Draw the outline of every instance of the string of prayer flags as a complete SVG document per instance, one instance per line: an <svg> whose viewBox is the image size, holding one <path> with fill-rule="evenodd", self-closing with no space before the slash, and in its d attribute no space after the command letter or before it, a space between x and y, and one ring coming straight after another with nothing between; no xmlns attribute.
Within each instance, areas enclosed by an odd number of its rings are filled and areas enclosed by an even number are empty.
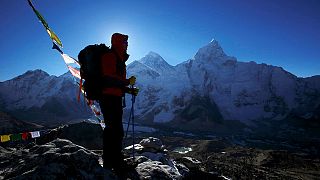
<svg viewBox="0 0 320 180"><path fill-rule="evenodd" d="M33 11L46 30L52 41L53 45L52 49L54 49L58 51L61 55L63 59L74 79L77 83L79 87L78 101L80 101L80 92L84 93L82 89L82 79L79 71L80 67L79 61L72 57L66 54L62 51L63 46L61 41L55 33L50 29L48 24L45 20L44 18L34 6L31 1L32 0L28 0L28 2ZM103 128L105 127L104 123L102 121L103 119L101 113L97 113L92 106L93 105L89 105L93 112L99 123L103 123L104 124L100 126ZM86 101L90 101L88 100L86 99Z"/></svg>
<svg viewBox="0 0 320 180"><path fill-rule="evenodd" d="M26 132L14 134L4 135L0 135L0 138L1 142L16 141L23 140L27 140L31 138L37 138L41 136L41 134L45 134L45 132L50 132L47 130L42 130L40 131Z"/></svg>

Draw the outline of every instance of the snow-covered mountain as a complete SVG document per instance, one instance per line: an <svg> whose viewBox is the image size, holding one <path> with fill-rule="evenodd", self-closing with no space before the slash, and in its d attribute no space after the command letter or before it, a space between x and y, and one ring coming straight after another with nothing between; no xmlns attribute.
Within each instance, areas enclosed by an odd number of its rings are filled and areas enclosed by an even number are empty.
<svg viewBox="0 0 320 180"><path fill-rule="evenodd" d="M168 64L160 55L156 53L151 51L144 57L140 60L138 61L141 63L152 69L154 71L158 73L159 74L163 75L167 75L169 72L174 71L174 67ZM149 60L152 59L152 61Z"/></svg>
<svg viewBox="0 0 320 180"><path fill-rule="evenodd" d="M137 76L137 81L141 91L137 99L137 114L141 120L146 120L156 122L181 122L201 125L200 121L204 125L225 120L238 120L248 124L251 120L274 119L283 119L292 113L302 116L312 115L320 105L320 76L316 76L308 78L299 78L279 67L263 64L258 64L254 62L238 62L236 58L226 55L217 41L214 40L207 45L199 49L195 56L191 59L175 66L170 66L157 54L151 53L139 61L134 62L131 64L139 64L139 66L128 65L128 74ZM142 69L148 69L148 73L138 71ZM152 74L158 74L155 76L149 76Z"/></svg>
<svg viewBox="0 0 320 180"><path fill-rule="evenodd" d="M77 89L69 72L59 77L52 76L41 70L35 70L33 71L28 71L22 75L7 81L0 83L0 87L1 109L22 120L34 122L45 125L66 122L83 117L89 117L89 112L83 102L77 102Z"/></svg>
<svg viewBox="0 0 320 180"><path fill-rule="evenodd" d="M228 120L236 120L248 124L253 120L260 120L269 119L280 120L293 115L306 118L313 117L320 105L320 76L305 78L299 78L279 67L252 62L239 62L236 58L226 55L217 41L213 40L198 51L193 58L174 66L169 65L158 53L151 52L140 60L130 63L127 67L128 76L135 75L140 92L136 100L135 114L138 120L145 124L164 123L169 122L173 125L185 125L194 129L210 128L217 123ZM76 99L78 89L74 83L71 75L67 73L59 77L51 76L40 70L26 72L26 73L13 79L0 83L0 101L3 108L22 120L33 120L33 122L54 121L62 121L91 116L84 103L78 103ZM131 107L129 102L131 97L127 97L127 107Z"/></svg>

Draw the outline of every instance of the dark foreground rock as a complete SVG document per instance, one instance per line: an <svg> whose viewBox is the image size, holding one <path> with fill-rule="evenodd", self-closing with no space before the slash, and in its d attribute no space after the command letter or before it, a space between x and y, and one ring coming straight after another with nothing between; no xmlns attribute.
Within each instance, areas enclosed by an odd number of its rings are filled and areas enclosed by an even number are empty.
<svg viewBox="0 0 320 180"><path fill-rule="evenodd" d="M66 179L64 178L73 179L115 179L115 177L111 171L106 170L100 166L98 162L99 156L84 148L75 144L68 140L60 139L56 139L43 145L30 144L23 148L19 149L15 148L1 149L0 163L0 179L4 178L5 179Z"/></svg>
<svg viewBox="0 0 320 180"><path fill-rule="evenodd" d="M33 143L18 147L0 147L0 179L119 179L119 176L115 175L112 170L104 169L99 163L100 155L94 153L81 146L77 145L66 139L55 139L50 142L40 145ZM125 159L128 163L132 162L136 163L136 167L121 174L121 178L128 179L193 179L197 177L204 177L208 179L222 179L218 175L214 175L200 170L198 161L186 156L185 161L178 162L168 156L160 140L155 138L142 139L141 143L134 146L137 150L134 158L132 157ZM131 154L133 146L126 148L126 154Z"/></svg>
<svg viewBox="0 0 320 180"><path fill-rule="evenodd" d="M226 137L210 137L210 139L206 139L171 136L163 136L149 137L156 134L141 134L135 138L135 146L131 145L133 139L127 139L126 148L124 148L125 160L128 164L134 164L133 168L121 174L121 179L227 179L319 179L320 175L320 162L316 142L311 146L302 146L298 148L291 143L284 146L282 144L277 148L272 148L276 142L263 139L259 141L246 138L238 139ZM41 137L37 138L36 143L25 141L20 144L14 143L0 144L0 179L120 179L114 174L112 170L106 170L101 166L102 162L101 157L102 152L98 141L101 132L83 123L82 124L66 126L53 129ZM249 142L262 143L269 145L264 148L258 148L241 145ZM289 145L295 148L287 149L281 149ZM92 141L93 136L98 140ZM134 151L135 157L131 157ZM86 136L88 133L92 136Z"/></svg>
<svg viewBox="0 0 320 180"><path fill-rule="evenodd" d="M320 175L320 157L313 153L305 153L309 151L295 151L271 149L262 149L228 144L226 138L216 138L213 140L203 140L172 137L166 137L163 141L167 146L169 156L176 160L177 162L185 164L190 170L198 167L203 168L208 172L227 178L234 179L254 179L258 180L265 179L289 179L296 180L301 179L308 180L319 179ZM182 154L176 152L172 149L175 149L177 144L186 147L192 147L192 151L189 151ZM198 162L189 158L185 158L186 156L195 158L202 163L198 166L193 166L193 164L198 164ZM192 177L199 177L199 175L192 175ZM191 172L196 172L196 169Z"/></svg>

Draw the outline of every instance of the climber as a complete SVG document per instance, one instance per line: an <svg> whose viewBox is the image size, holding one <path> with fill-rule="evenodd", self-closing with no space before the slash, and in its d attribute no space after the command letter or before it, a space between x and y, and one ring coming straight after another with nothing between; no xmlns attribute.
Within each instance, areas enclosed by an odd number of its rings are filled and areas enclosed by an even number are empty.
<svg viewBox="0 0 320 180"><path fill-rule="evenodd" d="M130 93L136 96L138 93L138 89L133 89L126 86L133 87L137 79L133 76L126 80L126 67L125 63L130 55L127 54L128 40L128 35L118 33L114 33L111 38L111 51L102 55L101 60L102 81L103 85L102 96L99 100L99 104L101 108L105 122L106 127L103 132L103 164L104 168L108 169L113 168L116 172L120 172L127 167L122 153L122 144L124 133L122 122L123 108L123 103L122 99L125 93Z"/></svg>

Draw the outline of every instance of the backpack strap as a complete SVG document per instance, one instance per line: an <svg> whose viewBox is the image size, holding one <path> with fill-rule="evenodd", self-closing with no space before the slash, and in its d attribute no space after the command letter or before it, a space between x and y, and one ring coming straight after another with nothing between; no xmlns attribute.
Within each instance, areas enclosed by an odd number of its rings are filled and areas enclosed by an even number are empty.
<svg viewBox="0 0 320 180"><path fill-rule="evenodd" d="M122 60L117 52L113 49L111 49L111 53L113 53L115 55L116 59L116 71L119 75L123 75L125 70L125 63L129 56L130 55L125 54L124 58L126 58Z"/></svg>

